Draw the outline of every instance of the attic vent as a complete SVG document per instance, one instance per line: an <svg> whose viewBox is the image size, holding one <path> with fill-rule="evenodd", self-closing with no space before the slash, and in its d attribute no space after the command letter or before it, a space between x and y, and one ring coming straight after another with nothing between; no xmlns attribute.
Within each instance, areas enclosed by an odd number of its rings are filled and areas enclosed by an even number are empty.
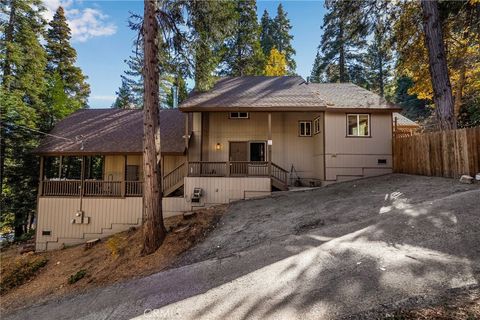
<svg viewBox="0 0 480 320"><path fill-rule="evenodd" d="M380 164L387 164L387 159L377 159L377 163Z"/></svg>
<svg viewBox="0 0 480 320"><path fill-rule="evenodd" d="M50 236L51 234L51 230L42 230L42 236Z"/></svg>

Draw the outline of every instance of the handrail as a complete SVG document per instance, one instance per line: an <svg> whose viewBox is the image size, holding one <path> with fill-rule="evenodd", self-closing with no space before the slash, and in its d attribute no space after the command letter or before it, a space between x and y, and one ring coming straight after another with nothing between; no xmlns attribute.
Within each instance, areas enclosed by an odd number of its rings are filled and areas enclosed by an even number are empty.
<svg viewBox="0 0 480 320"><path fill-rule="evenodd" d="M186 173L185 172L185 162L179 165L173 170L166 175L164 176L163 181L162 187L163 191L167 190L172 187L174 186L184 178Z"/></svg>
<svg viewBox="0 0 480 320"><path fill-rule="evenodd" d="M77 197L81 196L90 197L121 197L126 196L141 197L143 194L143 181L118 181L96 180L84 180L82 185L82 180L44 180L40 182L42 185L42 192L41 196L70 196Z"/></svg>

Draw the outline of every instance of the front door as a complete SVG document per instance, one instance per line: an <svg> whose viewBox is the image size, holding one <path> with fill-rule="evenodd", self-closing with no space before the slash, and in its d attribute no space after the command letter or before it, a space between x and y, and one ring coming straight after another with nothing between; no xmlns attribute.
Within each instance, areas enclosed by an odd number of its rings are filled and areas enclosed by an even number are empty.
<svg viewBox="0 0 480 320"><path fill-rule="evenodd" d="M230 142L229 147L229 158L231 162L230 167L230 175L246 175L248 171L248 142Z"/></svg>

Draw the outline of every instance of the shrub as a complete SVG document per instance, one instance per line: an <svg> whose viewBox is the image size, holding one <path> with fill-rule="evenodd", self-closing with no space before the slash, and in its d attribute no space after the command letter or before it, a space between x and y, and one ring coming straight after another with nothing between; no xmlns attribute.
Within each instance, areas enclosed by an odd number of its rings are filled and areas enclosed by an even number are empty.
<svg viewBox="0 0 480 320"><path fill-rule="evenodd" d="M106 246L110 251L112 256L116 257L120 256L123 252L124 248L124 238L123 238L117 234L109 238L106 242Z"/></svg>
<svg viewBox="0 0 480 320"><path fill-rule="evenodd" d="M8 268L2 272L2 275L0 283L0 293L5 294L9 290L16 287L21 285L30 279L34 277L36 272L47 264L48 259L43 256L26 255L19 258L14 262L10 268Z"/></svg>
<svg viewBox="0 0 480 320"><path fill-rule="evenodd" d="M70 276L68 282L69 284L73 284L77 282L83 278L84 278L87 272L85 269L83 269L76 272L76 273Z"/></svg>

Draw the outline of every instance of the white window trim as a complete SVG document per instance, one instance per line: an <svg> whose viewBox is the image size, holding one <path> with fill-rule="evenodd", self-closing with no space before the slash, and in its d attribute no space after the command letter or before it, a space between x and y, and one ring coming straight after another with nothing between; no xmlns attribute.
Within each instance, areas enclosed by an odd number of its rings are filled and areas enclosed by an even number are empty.
<svg viewBox="0 0 480 320"><path fill-rule="evenodd" d="M320 117L318 117L314 119L313 123L314 135L317 134L319 134L321 132L320 127Z"/></svg>
<svg viewBox="0 0 480 320"><path fill-rule="evenodd" d="M312 135L312 121L308 120L302 120L298 122L298 136L301 137L311 137ZM301 129L301 125L304 124L305 124L305 128L306 128L306 124L309 124L310 128L310 134L303 134L302 136ZM306 133L306 129L305 130Z"/></svg>
<svg viewBox="0 0 480 320"><path fill-rule="evenodd" d="M229 112L229 119L249 119L249 112ZM245 117L241 117L240 114L241 113L245 113L246 115ZM236 114L236 116L231 116L235 114Z"/></svg>
<svg viewBox="0 0 480 320"><path fill-rule="evenodd" d="M347 137L371 137L371 124L370 126L371 120L370 114L363 113L359 113L357 114L347 114L346 119L346 131ZM359 122L360 124L359 117L361 115L367 115L368 118L367 123L368 134L366 135L362 135L356 134L358 135L353 135L349 134L349 116L356 116L357 120L357 127L359 127Z"/></svg>

